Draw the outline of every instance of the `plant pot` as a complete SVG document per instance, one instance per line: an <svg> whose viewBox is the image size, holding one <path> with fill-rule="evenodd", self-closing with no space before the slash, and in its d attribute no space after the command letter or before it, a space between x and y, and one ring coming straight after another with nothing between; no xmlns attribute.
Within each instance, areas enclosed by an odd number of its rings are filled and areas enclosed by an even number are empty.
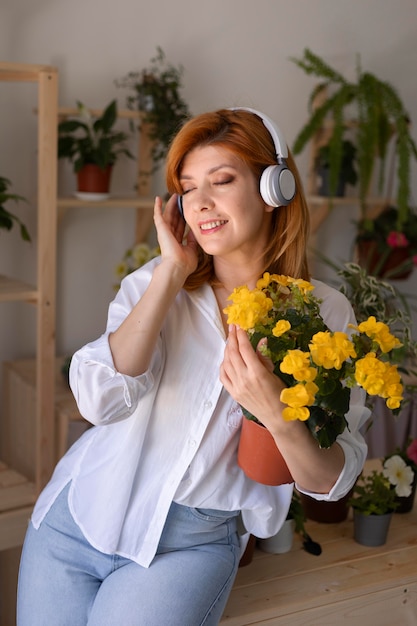
<svg viewBox="0 0 417 626"><path fill-rule="evenodd" d="M287 519L279 531L273 537L258 540L259 548L263 551L268 553L277 554L285 553L291 550L292 547L295 529L295 523L294 519Z"/></svg>
<svg viewBox="0 0 417 626"><path fill-rule="evenodd" d="M110 188L110 182L112 170L112 166L107 166L104 170L94 164L86 164L77 174L77 187L79 192L86 193L98 193L96 194L108 193Z"/></svg>
<svg viewBox="0 0 417 626"><path fill-rule="evenodd" d="M250 536L244 552L239 562L239 568L249 565L252 561L256 545L256 537L251 534Z"/></svg>
<svg viewBox="0 0 417 626"><path fill-rule="evenodd" d="M266 428L254 421L244 418L242 422L242 427L238 451L238 464L248 477L257 482L268 485L277 485L294 482L287 466L271 434Z"/></svg>
<svg viewBox="0 0 417 626"><path fill-rule="evenodd" d="M352 495L353 490L352 490L339 500L330 502L321 500L317 500L305 494L300 493L301 502L306 516L308 519L322 523L338 523L346 520L348 515L349 509L348 502Z"/></svg>
<svg viewBox="0 0 417 626"><path fill-rule="evenodd" d="M322 196L329 197L331 196L330 189L330 168L328 167L322 166L317 169L317 174L320 180L320 184L318 188L318 194ZM339 177L336 189L333 195L336 197L344 197L345 195L346 183L343 177L339 175Z"/></svg>
<svg viewBox="0 0 417 626"><path fill-rule="evenodd" d="M354 510L354 540L364 546L375 547L383 545L386 543L387 537L392 516L392 513L388 513L383 515L365 515L362 513Z"/></svg>
<svg viewBox="0 0 417 626"><path fill-rule="evenodd" d="M413 508L416 490L417 482L417 473L414 473L414 478L412 486L412 491L410 495L406 497L401 497L397 496L396 500L400 505L395 509L395 513L406 513L410 512Z"/></svg>
<svg viewBox="0 0 417 626"><path fill-rule="evenodd" d="M359 264L366 269L368 273L380 278L405 279L411 275L413 267L411 261L409 246L401 248L393 248L389 254L383 259L381 254L378 250L376 241L370 240L361 240L357 242L358 260Z"/></svg>

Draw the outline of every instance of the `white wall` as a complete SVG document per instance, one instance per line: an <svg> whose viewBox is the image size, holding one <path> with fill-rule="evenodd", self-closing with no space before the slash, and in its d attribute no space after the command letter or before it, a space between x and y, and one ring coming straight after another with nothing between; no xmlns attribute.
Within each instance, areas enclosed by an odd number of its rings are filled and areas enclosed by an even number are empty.
<svg viewBox="0 0 417 626"><path fill-rule="evenodd" d="M415 124L417 120L415 68L417 57L417 0L260 0L213 0L206 4L190 0L140 2L136 0L4 0L0 9L0 56L3 60L56 65L59 69L60 106L73 106L77 98L90 107L101 107L117 96L121 108L125 103L125 92L115 87L114 81L130 71L145 68L160 44L171 63L185 66L185 95L193 114L222 106L247 105L265 111L279 123L290 145L307 116L307 99L314 81L288 60L292 56L300 57L307 46L353 78L356 64L356 53L360 52L363 67L392 83L398 90ZM103 332L108 303L113 296L114 267L132 241L134 212L96 209L70 210L59 223L59 235L57 347L60 353L70 353ZM29 86L10 85L0 83L0 172L13 180L21 193L33 203L36 193L36 121L30 112L36 103L36 92ZM34 355L34 313L21 305L5 304L0 307L0 360ZM20 241L17 231L9 234L0 231L0 271L32 279L35 247ZM321 242L337 255L349 255L350 242L346 235L352 217L346 210L321 237ZM117 164L115 186L129 185L130 163ZM35 212L31 204L17 208L35 233ZM73 190L74 184L70 170L61 164L61 185ZM306 153L297 160L305 176ZM416 169L413 165L413 190L416 198ZM409 285L415 292L414 276ZM154 192L164 191L160 183Z"/></svg>

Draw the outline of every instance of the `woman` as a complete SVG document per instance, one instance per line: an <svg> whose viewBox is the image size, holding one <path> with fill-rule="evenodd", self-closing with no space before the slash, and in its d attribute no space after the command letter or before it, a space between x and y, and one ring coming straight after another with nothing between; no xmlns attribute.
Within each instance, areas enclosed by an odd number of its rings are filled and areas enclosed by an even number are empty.
<svg viewBox="0 0 417 626"><path fill-rule="evenodd" d="M161 199L156 198L153 216L162 255L127 277L110 306L106 333L74 354L70 372L71 386L81 412L94 426L64 456L36 505L23 550L18 593L18 626L47 624L103 626L107 624L191 626L218 624L231 589L248 532L262 538L273 535L284 522L291 498L292 485L264 486L247 478L236 462L243 405L272 432L299 489L320 499L337 499L348 492L364 464L367 449L358 431L367 415L362 396L354 391L348 416L349 427L329 450L321 450L302 422L285 423L281 416L283 382L271 372L269 364L253 350L243 329L228 326L223 312L233 288L246 283L251 289L265 270L309 279L306 256L308 212L296 168L277 129L268 118L250 109L224 110L200 115L186 123L173 141L167 160L167 186L172 195L163 212ZM323 299L322 314L331 329L344 331L354 319L350 305L340 293L318 282L314 294Z"/></svg>

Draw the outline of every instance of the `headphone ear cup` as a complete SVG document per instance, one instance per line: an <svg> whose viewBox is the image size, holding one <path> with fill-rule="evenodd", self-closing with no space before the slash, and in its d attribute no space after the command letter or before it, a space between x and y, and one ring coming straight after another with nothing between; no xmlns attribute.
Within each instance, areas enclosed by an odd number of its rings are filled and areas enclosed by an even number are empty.
<svg viewBox="0 0 417 626"><path fill-rule="evenodd" d="M286 206L291 202L295 195L296 188L294 176L287 166L285 162L267 167L263 172L260 181L260 193L264 201L267 205L275 207L282 206Z"/></svg>
<svg viewBox="0 0 417 626"><path fill-rule="evenodd" d="M182 217L184 218L184 213L183 208L182 197L183 196L179 195L177 197L177 202L179 211Z"/></svg>

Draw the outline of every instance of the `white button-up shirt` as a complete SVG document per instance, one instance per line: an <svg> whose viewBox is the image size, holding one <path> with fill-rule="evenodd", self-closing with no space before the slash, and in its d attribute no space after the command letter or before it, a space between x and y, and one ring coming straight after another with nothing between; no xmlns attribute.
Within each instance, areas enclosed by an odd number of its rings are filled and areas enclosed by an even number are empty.
<svg viewBox="0 0 417 626"><path fill-rule="evenodd" d="M110 306L106 331L100 338L80 349L73 357L70 370L70 383L81 414L94 425L70 449L57 465L53 477L40 496L31 519L37 528L59 492L70 480L69 505L74 519L93 546L106 553L118 553L146 567L153 561L171 501L193 507L235 511L240 509L245 529L258 537L268 537L277 532L285 519L291 501L292 485L270 486L259 484L246 477L237 464L237 452L242 416L241 409L225 390L219 379L219 370L223 357L226 340L216 299L210 286L206 285L191 293L181 289L168 312L148 371L135 378L123 375L115 370L107 336L118 327L144 292L159 259L155 259L123 280L121 288ZM329 494L316 494L318 499L337 499L347 493L363 466L367 449L359 430L370 413L364 406L364 394L356 388L351 395L351 407L347 417L350 428L337 438L345 453L345 467ZM316 296L323 299L322 314L330 329L345 331L354 318L350 305L342 293L314 280Z"/></svg>

